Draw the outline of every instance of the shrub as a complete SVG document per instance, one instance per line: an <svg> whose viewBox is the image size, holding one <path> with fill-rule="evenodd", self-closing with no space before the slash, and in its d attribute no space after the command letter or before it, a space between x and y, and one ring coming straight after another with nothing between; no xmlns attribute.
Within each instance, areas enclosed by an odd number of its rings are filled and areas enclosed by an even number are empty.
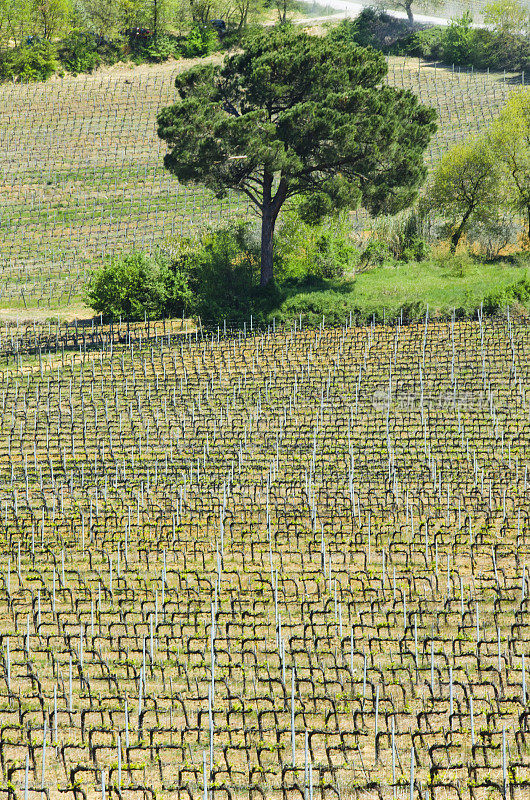
<svg viewBox="0 0 530 800"><path fill-rule="evenodd" d="M214 29L209 26L193 25L186 38L183 45L183 54L190 58L208 55L214 51L218 45L218 38Z"/></svg>
<svg viewBox="0 0 530 800"><path fill-rule="evenodd" d="M146 316L151 319L177 315L200 316L205 323L215 323L225 319L231 325L243 324L251 314L261 319L278 299L277 291L274 286L265 292L258 287L259 269L259 252L249 237L249 225L239 224L216 231L206 230L199 238L179 240L171 255L161 251L151 257L139 252L123 254L107 261L100 270L91 276L86 299L93 309L108 319L140 320Z"/></svg>
<svg viewBox="0 0 530 800"><path fill-rule="evenodd" d="M80 31L74 31L67 38L63 40L58 48L58 55L63 66L70 72L75 74L85 72L90 73L102 63L102 58L98 52L96 39L93 35Z"/></svg>
<svg viewBox="0 0 530 800"><path fill-rule="evenodd" d="M467 10L462 17L452 21L443 34L441 41L442 56L445 61L450 64L461 65L469 65L473 63L476 50L476 41L472 27L472 16Z"/></svg>
<svg viewBox="0 0 530 800"><path fill-rule="evenodd" d="M280 280L290 278L303 280L307 277L328 278L339 278L352 271L358 257L358 252L350 238L350 228L347 214L329 218L314 226L302 221L296 209L285 213L276 241L276 272Z"/></svg>
<svg viewBox="0 0 530 800"><path fill-rule="evenodd" d="M395 44L390 48L390 52L397 55L406 55L423 58L427 60L437 60L442 59L443 55L442 44L445 28L437 26L419 30L397 40Z"/></svg>
<svg viewBox="0 0 530 800"><path fill-rule="evenodd" d="M402 32L408 30L408 24L368 6L354 19L344 19L328 34L332 40L343 42L352 42L363 47L371 46L377 49L383 49L384 42L395 37L396 28Z"/></svg>
<svg viewBox="0 0 530 800"><path fill-rule="evenodd" d="M372 8L364 8L356 19L346 19L341 21L338 26L330 31L329 36L334 40L343 42L344 41L352 42L359 45L365 46L369 46L373 44L373 33L378 21L378 14L376 10Z"/></svg>
<svg viewBox="0 0 530 800"><path fill-rule="evenodd" d="M49 41L40 41L34 44L26 45L5 51L0 56L0 80L17 80L23 82L44 81L57 71L59 67L57 56L54 46Z"/></svg>
<svg viewBox="0 0 530 800"><path fill-rule="evenodd" d="M412 209L398 216L385 218L375 221L372 229L370 241L364 250L360 258L360 266L367 267L379 265L384 263L420 261L428 255L429 249L426 239L426 228L424 216L422 212Z"/></svg>
<svg viewBox="0 0 530 800"><path fill-rule="evenodd" d="M528 37L503 31L492 31L485 29L471 29L471 17L467 11L461 19L454 21L443 33L440 44L440 58L449 64L453 63L464 66L473 66L479 69L485 69L502 70L507 69L515 71L524 70L530 68L530 42Z"/></svg>
<svg viewBox="0 0 530 800"><path fill-rule="evenodd" d="M129 320L141 320L146 316L151 319L159 318L165 314L174 282L168 266L168 261L161 254L151 258L142 253L132 252L109 259L101 270L93 275L90 280L87 293L87 299L92 308L109 320L121 318Z"/></svg>
<svg viewBox="0 0 530 800"><path fill-rule="evenodd" d="M479 69L507 70L516 71L528 70L530 66L530 42L527 37L519 36L505 32L494 32L484 29L473 30L474 45L473 50L473 66Z"/></svg>
<svg viewBox="0 0 530 800"><path fill-rule="evenodd" d="M237 324L248 319L253 310L256 299L259 295L257 287L259 276L259 251L256 244L251 242L248 224L238 224L216 231L206 230L198 240L188 242L187 246L174 260L171 269L179 281L185 280L189 293L189 302L185 309L189 313L199 316L207 323L213 323L225 319L230 324Z"/></svg>
<svg viewBox="0 0 530 800"><path fill-rule="evenodd" d="M58 45L58 55L63 66L69 71L75 74L85 72L91 72L101 64L114 64L126 57L126 42L123 38L108 39L93 33L81 30L75 30Z"/></svg>
<svg viewBox="0 0 530 800"><path fill-rule="evenodd" d="M394 261L392 250L388 242L376 238L371 240L367 245L363 251L360 258L360 264L361 268L366 268L374 266L380 266L385 263L391 263Z"/></svg>
<svg viewBox="0 0 530 800"><path fill-rule="evenodd" d="M170 58L178 58L181 54L181 48L177 37L169 34L159 34L155 41L154 37L145 38L141 39L134 45L132 59L137 63L147 62L152 63L161 63Z"/></svg>
<svg viewBox="0 0 530 800"><path fill-rule="evenodd" d="M421 29L417 22L412 30L409 23L368 8L356 20L344 20L328 34L333 39L350 41L365 46L369 45L384 52L399 55L408 55L455 65L480 69L530 71L530 38L509 26L497 25L495 30L473 27L470 13L466 12L458 19L453 20L449 26L429 26Z"/></svg>
<svg viewBox="0 0 530 800"><path fill-rule="evenodd" d="M426 241L425 222L424 217L420 213L412 208L399 222L399 226L396 236L396 242L394 248L394 255L398 261L420 261L428 255L430 248Z"/></svg>
<svg viewBox="0 0 530 800"><path fill-rule="evenodd" d="M494 292L486 296L483 302L483 308L484 312L490 314L495 313L510 304L516 302L527 306L530 300L530 282L526 277L516 282Z"/></svg>

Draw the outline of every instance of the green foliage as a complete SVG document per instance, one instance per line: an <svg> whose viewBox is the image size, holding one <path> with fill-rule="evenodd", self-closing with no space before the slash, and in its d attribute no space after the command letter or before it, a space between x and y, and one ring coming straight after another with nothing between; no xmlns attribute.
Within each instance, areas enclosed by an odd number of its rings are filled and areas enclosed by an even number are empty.
<svg viewBox="0 0 530 800"><path fill-rule="evenodd" d="M394 260L393 252L390 246L386 241L376 238L371 240L366 246L363 251L360 258L360 266L363 268L382 265L386 263L392 263Z"/></svg>
<svg viewBox="0 0 530 800"><path fill-rule="evenodd" d="M54 46L49 41L44 41L31 45L26 45L8 50L0 54L0 80L17 80L23 82L44 81L57 71L59 64Z"/></svg>
<svg viewBox="0 0 530 800"><path fill-rule="evenodd" d="M516 302L524 305L528 305L530 301L530 280L523 278L518 281L511 284L505 287L499 288L485 297L483 304L484 311L488 314L493 314Z"/></svg>
<svg viewBox="0 0 530 800"><path fill-rule="evenodd" d="M131 320L140 320L147 316L150 320L162 317L167 309L173 283L167 260L160 255L150 258L139 252L133 252L110 259L101 270L92 276L87 290L87 301L96 312L101 313L108 321L120 318Z"/></svg>
<svg viewBox="0 0 530 800"><path fill-rule="evenodd" d="M210 24L194 24L187 38L178 37L163 28L177 9L173 0L97 0L20 0L0 0L0 80L44 81L56 72L67 71L74 74L92 72L101 65L130 60L137 64L162 62L172 57L181 57L183 47L186 55L195 57L209 54L219 46L217 34ZM244 19L248 18L251 0L237 0L243 4ZM130 30L143 26L147 28L139 35L134 35Z"/></svg>
<svg viewBox="0 0 530 800"><path fill-rule="evenodd" d="M453 20L444 32L441 42L442 57L446 63L458 65L466 65L474 63L476 48L476 38L474 35L474 30L471 26L472 22L472 16L467 10L460 18Z"/></svg>
<svg viewBox="0 0 530 800"><path fill-rule="evenodd" d="M358 258L358 252L350 238L350 228L347 215L326 219L318 225L310 225L301 220L299 214L294 210L285 213L278 233L276 250L277 258L276 276L280 282L287 279L326 278L340 278L351 273Z"/></svg>
<svg viewBox="0 0 530 800"><path fill-rule="evenodd" d="M90 73L102 63L102 59L98 51L97 42L94 36L81 31L77 30L72 32L69 36L62 41L57 51L59 58L64 67L70 72L76 74L84 72Z"/></svg>
<svg viewBox="0 0 530 800"><path fill-rule="evenodd" d="M476 309L483 305L484 313L494 313L512 302L530 307L530 276L528 270L528 255L517 267L498 261L489 265L464 253L451 256L444 255L419 262L397 263L391 258L372 270L358 274L355 281L347 280L339 281L309 280L292 284L286 288L285 298L270 314L269 319L288 322L301 317L305 325L321 325L323 315L327 324L342 324L351 318L357 322L392 320L402 317L405 323L424 318L427 307L431 318L450 318L455 308L457 316L476 316Z"/></svg>
<svg viewBox="0 0 530 800"><path fill-rule="evenodd" d="M186 312L200 317L205 322L213 323L225 319L230 324L235 325L241 321L248 320L253 308L253 302L259 274L259 255L249 236L248 225L240 224L215 231L207 230L195 241L191 240L173 262L172 270L184 280L188 288Z"/></svg>
<svg viewBox="0 0 530 800"><path fill-rule="evenodd" d="M471 17L468 11L460 18L452 21L449 26L434 26L419 30L412 31L397 19L383 15L375 16L372 11L367 17L371 24L366 23L363 33L364 41L373 47L387 53L398 55L408 55L455 65L480 69L521 71L530 69L530 39L509 23L505 25L499 23L494 30L471 27ZM346 20L337 27L332 35L338 38L349 38L353 41L360 42L357 20ZM504 2L511 3L511 0L499 0L501 6Z"/></svg>
<svg viewBox="0 0 530 800"><path fill-rule="evenodd" d="M504 31L495 32L484 29L475 29L473 33L473 44L470 54L470 64L479 69L505 70L518 71L527 70L530 66L530 39Z"/></svg>
<svg viewBox="0 0 530 800"><path fill-rule="evenodd" d="M330 30L328 37L331 41L338 42L342 44L346 43L355 44L365 47L372 46L377 47L377 41L376 32L381 25L388 19L388 15L381 14L372 8L368 7L363 9L355 19L347 18L343 20L335 27Z"/></svg>
<svg viewBox="0 0 530 800"><path fill-rule="evenodd" d="M108 261L90 280L87 299L92 308L107 319L141 320L146 316L151 319L167 316L198 316L207 324L225 320L232 326L249 319L250 314L260 315L260 308L267 308L274 293L264 294L256 290L259 271L259 255L249 235L248 225L240 224L215 231L207 230L196 238L180 240L171 256L161 251L152 257L136 252L121 255Z"/></svg>
<svg viewBox="0 0 530 800"><path fill-rule="evenodd" d="M446 152L435 168L425 200L426 206L435 209L448 219L451 233L451 249L455 250L472 221L476 219L487 219L496 215L500 200L499 191L500 184L498 170L492 148L486 139L477 139L467 143L455 146Z"/></svg>
<svg viewBox="0 0 530 800"><path fill-rule="evenodd" d="M496 31L502 33L515 34L528 31L530 23L530 14L529 9L518 0L490 0L484 7L483 12L485 24L493 25Z"/></svg>
<svg viewBox="0 0 530 800"><path fill-rule="evenodd" d="M191 28L183 43L183 54L189 58L209 55L218 47L218 38L216 33L212 26L195 24Z"/></svg>
<svg viewBox="0 0 530 800"><path fill-rule="evenodd" d="M71 24L73 9L73 3L69 0L31 0L31 6L32 32L48 41L54 40L59 36L67 32Z"/></svg>
<svg viewBox="0 0 530 800"><path fill-rule="evenodd" d="M161 63L171 58L178 58L181 54L181 47L177 37L169 34L159 34L155 39L152 35L147 41L135 46L132 52L132 59L136 64L145 63Z"/></svg>
<svg viewBox="0 0 530 800"><path fill-rule="evenodd" d="M397 40L390 49L390 52L396 55L406 55L423 58L427 60L443 60L443 54L442 44L446 27L438 26L435 26L416 31L405 36Z"/></svg>
<svg viewBox="0 0 530 800"><path fill-rule="evenodd" d="M33 26L33 9L32 0L0 0L0 52L13 46L17 47L21 45L31 33L34 33Z"/></svg>
<svg viewBox="0 0 530 800"><path fill-rule="evenodd" d="M126 254L109 262L92 277L88 299L94 309L109 319L139 319L166 316L200 316L204 325L241 326L253 316L255 324L267 324L273 320L289 322L300 317L305 325L320 325L324 316L327 324L342 324L351 317L357 321L395 319L402 314L404 322L422 318L428 304L431 317L450 317L455 307L459 315L473 315L482 302L485 313L493 313L512 302L530 307L530 276L528 272L528 254L517 267L498 262L487 264L465 253L449 256L445 255L418 262L397 262L381 240L374 240L373 253L379 247L378 267L366 272L330 279L303 272L307 265L303 263L298 275L284 271L280 284L270 284L264 289L256 287L259 270L258 241L248 224L239 224L217 231L207 230L195 239L181 240L172 256L161 254L151 257L136 253Z"/></svg>
<svg viewBox="0 0 530 800"><path fill-rule="evenodd" d="M522 89L512 95L493 126L488 140L502 175L501 189L506 204L511 210L525 215L527 222L526 236L530 239L530 89Z"/></svg>
<svg viewBox="0 0 530 800"><path fill-rule="evenodd" d="M410 22L396 17L375 8L367 7L354 19L347 18L343 20L335 27L331 29L328 35L333 41L354 43L363 47L372 47L383 52L400 53L400 45L412 40L416 33L412 32ZM418 31L419 34L425 31Z"/></svg>
<svg viewBox="0 0 530 800"><path fill-rule="evenodd" d="M426 241L424 214L413 208L404 214L389 218L383 218L375 223L372 228L370 241L361 255L361 265L366 267L393 261L399 262L418 261L425 259L429 251L429 247Z"/></svg>
<svg viewBox="0 0 530 800"><path fill-rule="evenodd" d="M354 207L360 202L372 213L395 213L411 204L426 173L423 154L435 128L435 111L420 105L413 92L399 91L382 84L387 68L384 58L374 51L283 27L246 39L243 51L227 58L223 64L198 67L176 77L180 102L158 113L158 133L170 147L163 164L184 183L203 183L222 198L230 188L245 193L262 217L261 282L264 286L272 277L272 238L276 219L286 199L319 195L321 202L312 205L312 214Z"/></svg>

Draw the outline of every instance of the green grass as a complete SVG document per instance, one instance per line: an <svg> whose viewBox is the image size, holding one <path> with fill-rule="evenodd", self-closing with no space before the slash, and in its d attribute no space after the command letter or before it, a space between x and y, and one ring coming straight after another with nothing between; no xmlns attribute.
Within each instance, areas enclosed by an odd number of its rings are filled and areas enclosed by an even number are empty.
<svg viewBox="0 0 530 800"><path fill-rule="evenodd" d="M523 280L530 280L530 253L514 262L500 261L487 263L465 255L435 257L422 262L386 264L341 281L316 280L290 284L285 287L285 299L273 314L286 321L301 314L306 323L318 323L324 315L329 324L338 323L348 318L350 313L360 320L368 319L374 315L378 319L397 317L403 308L406 319L415 319L424 315L427 308L431 317L441 318L450 316L455 308L460 317L472 315L481 304L492 306L490 298L500 299L499 307L504 304L504 297L513 302L511 287Z"/></svg>
<svg viewBox="0 0 530 800"><path fill-rule="evenodd" d="M359 275L355 282L355 294L361 307L366 308L381 306L391 309L398 309L408 302L428 303L433 315L445 315L455 307L470 312L477 308L485 296L499 291L522 279L529 278L530 261L527 257L525 266L503 262L487 263L470 259L465 256L448 257L417 263L384 266Z"/></svg>

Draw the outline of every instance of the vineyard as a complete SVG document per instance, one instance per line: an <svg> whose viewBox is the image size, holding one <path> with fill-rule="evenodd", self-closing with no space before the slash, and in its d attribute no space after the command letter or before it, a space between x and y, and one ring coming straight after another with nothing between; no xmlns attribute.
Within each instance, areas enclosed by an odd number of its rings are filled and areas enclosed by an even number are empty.
<svg viewBox="0 0 530 800"><path fill-rule="evenodd" d="M477 319L329 329L253 331L251 320L240 333L183 329L177 324L77 328L75 341L55 342L46 327L34 328L35 340L15 343L13 329L0 332L4 366L0 402L1 797L12 798L273 798L477 798L526 799L530 784L528 619L530 551L529 535L530 329L524 320L482 317Z"/></svg>
<svg viewBox="0 0 530 800"><path fill-rule="evenodd" d="M184 188L163 169L164 144L156 136L156 112L174 99L174 76L192 62L180 62L139 69L116 69L111 73L50 81L44 84L4 85L0 99L0 189L3 198L0 213L0 309L36 313L41 309L56 310L79 302L88 267L103 256L122 249L138 248L149 252L155 245L205 225L218 225L237 215L249 215L248 202L239 195L228 195L221 203L202 188ZM435 163L447 147L472 135L491 122L514 88L520 85L521 76L481 74L423 65L415 59L390 58L388 81L394 86L414 89L423 103L433 105L439 113L439 129L428 153L429 164ZM359 214L356 225L361 229L370 224Z"/></svg>

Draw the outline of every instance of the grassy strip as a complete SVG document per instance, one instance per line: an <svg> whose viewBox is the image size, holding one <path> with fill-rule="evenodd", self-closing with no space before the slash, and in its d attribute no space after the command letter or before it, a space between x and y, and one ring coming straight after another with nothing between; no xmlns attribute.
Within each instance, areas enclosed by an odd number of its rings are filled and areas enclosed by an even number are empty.
<svg viewBox="0 0 530 800"><path fill-rule="evenodd" d="M508 304L518 304L522 310L530 307L530 255L526 254L511 262L507 261L485 262L472 259L468 255L434 258L421 262L385 264L346 280L307 280L301 283L292 282L284 287L284 298L272 315L281 320L287 321L301 315L306 324L320 323L324 314L327 324L341 323L351 315L360 321L368 319L375 315L376 320L396 318L403 311L403 319L412 320L424 316L428 306L432 318L448 318L455 310L459 317L471 316L482 303L485 313L493 313Z"/></svg>

